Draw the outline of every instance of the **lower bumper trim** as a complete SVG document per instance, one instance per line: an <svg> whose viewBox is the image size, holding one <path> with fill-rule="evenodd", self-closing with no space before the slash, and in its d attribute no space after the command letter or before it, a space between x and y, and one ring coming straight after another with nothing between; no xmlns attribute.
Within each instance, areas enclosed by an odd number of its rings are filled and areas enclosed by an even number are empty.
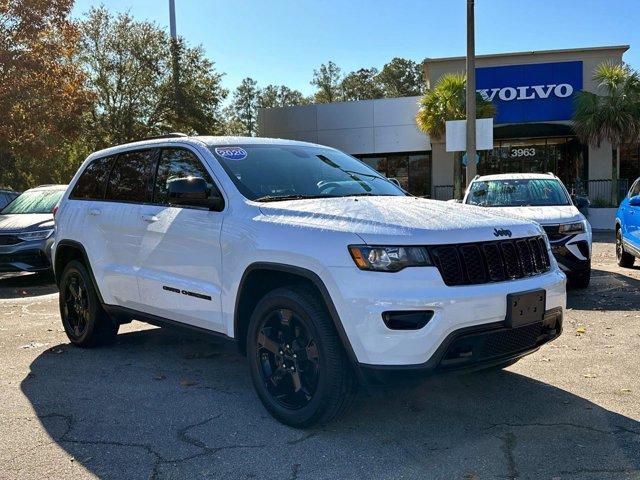
<svg viewBox="0 0 640 480"><path fill-rule="evenodd" d="M440 373L459 371L473 371L509 363L536 351L544 344L555 339L562 333L563 309L559 307L546 311L542 322L511 328L506 327L504 322L488 324L464 328L451 333L427 362L415 365L379 365L359 364L362 382L369 385L382 385L413 377L422 377Z"/></svg>

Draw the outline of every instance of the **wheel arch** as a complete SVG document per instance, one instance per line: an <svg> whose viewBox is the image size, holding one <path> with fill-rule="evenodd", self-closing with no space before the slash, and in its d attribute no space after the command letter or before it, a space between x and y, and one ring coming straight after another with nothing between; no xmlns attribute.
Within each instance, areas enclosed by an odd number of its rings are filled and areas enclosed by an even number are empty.
<svg viewBox="0 0 640 480"><path fill-rule="evenodd" d="M240 281L236 298L234 313L234 337L241 353L246 354L246 338L250 317L259 300L268 292L283 286L302 283L310 286L318 292L332 320L337 333L348 357L353 365L357 365L357 358L349 340L327 288L321 278L314 272L305 268L290 265L268 262L257 262L248 266L245 270Z"/></svg>
<svg viewBox="0 0 640 480"><path fill-rule="evenodd" d="M103 298L99 289L94 275L91 266L86 250L80 242L65 239L57 242L55 252L53 265L56 285L60 288L60 282L64 268L70 261L75 260L81 261L86 268L89 274L95 291L101 304L105 304Z"/></svg>

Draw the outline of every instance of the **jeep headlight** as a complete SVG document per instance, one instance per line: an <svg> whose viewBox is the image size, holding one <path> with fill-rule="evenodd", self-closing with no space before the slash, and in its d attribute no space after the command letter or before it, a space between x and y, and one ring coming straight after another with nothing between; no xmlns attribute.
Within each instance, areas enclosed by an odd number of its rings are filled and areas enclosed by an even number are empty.
<svg viewBox="0 0 640 480"><path fill-rule="evenodd" d="M45 229L43 230L39 230L23 232L16 235L20 240L27 241L43 240L49 237L54 231L54 229Z"/></svg>
<svg viewBox="0 0 640 480"><path fill-rule="evenodd" d="M585 221L581 221L577 222L559 225L559 230L558 230L560 234L570 234L585 233Z"/></svg>
<svg viewBox="0 0 640 480"><path fill-rule="evenodd" d="M352 257L359 269L364 270L396 272L406 267L432 266L433 264L426 248L415 246L378 246L350 245L349 250Z"/></svg>

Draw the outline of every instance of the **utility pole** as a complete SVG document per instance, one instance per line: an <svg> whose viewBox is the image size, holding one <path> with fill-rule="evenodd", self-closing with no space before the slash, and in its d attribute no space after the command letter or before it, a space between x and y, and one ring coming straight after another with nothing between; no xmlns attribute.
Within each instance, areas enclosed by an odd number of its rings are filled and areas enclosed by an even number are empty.
<svg viewBox="0 0 640 480"><path fill-rule="evenodd" d="M172 77L174 93L174 112L178 120L180 119L181 106L182 104L180 96L179 63L179 46L176 27L175 4L175 0L169 0L170 28L170 33L171 37L170 42L170 49L172 64Z"/></svg>
<svg viewBox="0 0 640 480"><path fill-rule="evenodd" d="M467 158L466 175L466 184L468 185L475 176L477 171L475 162L476 158L476 91L475 68L475 38L474 15L474 0L467 0L467 30L466 83L466 154Z"/></svg>

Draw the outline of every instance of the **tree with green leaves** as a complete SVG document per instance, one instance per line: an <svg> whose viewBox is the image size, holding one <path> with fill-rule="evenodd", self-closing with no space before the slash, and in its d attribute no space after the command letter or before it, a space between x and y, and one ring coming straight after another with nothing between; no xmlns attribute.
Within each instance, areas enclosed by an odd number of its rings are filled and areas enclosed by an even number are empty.
<svg viewBox="0 0 640 480"><path fill-rule="evenodd" d="M313 71L313 78L310 83L317 88L317 90L314 96L314 101L317 103L328 103L342 101L341 76L341 70L334 62L330 61L325 64L322 64L318 69Z"/></svg>
<svg viewBox="0 0 640 480"><path fill-rule="evenodd" d="M256 134L257 130L257 111L260 94L257 83L254 79L248 77L243 79L234 92L230 106L230 111L235 118L239 127L239 131L235 131L234 133L247 136L252 136Z"/></svg>
<svg viewBox="0 0 640 480"><path fill-rule="evenodd" d="M78 59L88 75L95 102L87 121L87 134L94 148L135 140L172 131L182 131L189 134L214 134L221 131L220 109L227 92L221 85L221 74L215 71L213 62L206 57L202 47L188 47L181 38L177 43L180 78L174 79L169 35L155 23L135 20L127 13L112 15L103 7L91 9L81 25L80 53ZM180 105L176 105L176 79L179 83Z"/></svg>
<svg viewBox="0 0 640 480"><path fill-rule="evenodd" d="M432 141L443 141L445 134L447 120L466 120L466 74L445 74L439 80L433 89L427 90L419 102L419 108L416 118L416 122L420 130L428 134ZM495 115L495 106L477 92L476 97L476 118L489 118ZM454 198L461 198L462 190L462 178L461 159L455 159L454 164Z"/></svg>
<svg viewBox="0 0 640 480"><path fill-rule="evenodd" d="M356 71L351 72L344 77L341 82L342 98L346 101L351 101L375 99L382 98L384 94L383 88L379 80L379 71L374 67L370 68L362 68Z"/></svg>
<svg viewBox="0 0 640 480"><path fill-rule="evenodd" d="M90 107L91 95L86 88L85 75L74 61L78 32L77 26L69 19L73 0L21 0L17 1L0 1L0 186L8 186L17 189L24 189L40 183L49 183L69 180L68 170L77 168L77 164L69 165L66 154L79 137L82 114Z"/></svg>
<svg viewBox="0 0 640 480"><path fill-rule="evenodd" d="M425 85L422 65L410 60L397 57L386 63L377 78L382 87L384 93L384 97L387 98L421 95L425 89Z"/></svg>
<svg viewBox="0 0 640 480"><path fill-rule="evenodd" d="M280 86L271 84L261 89L259 93L258 108L269 108L284 107L309 104L312 101L305 96L299 91L280 84Z"/></svg>
<svg viewBox="0 0 640 480"><path fill-rule="evenodd" d="M640 77L628 65L606 62L596 67L593 77L601 94L584 91L577 93L575 97L575 106L573 118L574 129L578 137L585 143L599 147L603 141L609 141L616 152L616 157L612 166L612 203L617 204L618 190L616 186L619 173L620 153L621 146L626 143L637 144L640 139Z"/></svg>

